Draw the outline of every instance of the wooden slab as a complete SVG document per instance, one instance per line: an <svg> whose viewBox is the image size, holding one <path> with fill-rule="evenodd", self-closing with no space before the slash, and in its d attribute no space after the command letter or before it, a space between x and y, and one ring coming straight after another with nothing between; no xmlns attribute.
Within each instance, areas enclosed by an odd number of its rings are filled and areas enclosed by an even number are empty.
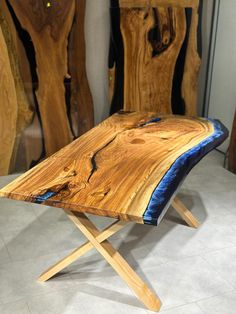
<svg viewBox="0 0 236 314"><path fill-rule="evenodd" d="M29 0L25 1L10 0L9 2L13 9L22 27L27 30L32 40L36 54L37 70L39 85L36 94L42 122L46 154L48 156L67 144L72 141L72 136L67 115L67 110L65 100L64 80L68 73L67 54L68 37L71 27L75 10L75 1L33 1Z"/></svg>
<svg viewBox="0 0 236 314"><path fill-rule="evenodd" d="M11 158L11 163L10 172L14 171L16 163L16 158L20 143L20 140L23 132L30 124L32 120L33 116L33 112L26 94L21 74L20 65L18 54L18 50L22 46L18 45L19 39L16 33L17 33L10 16L9 17L10 13L5 11L7 9L5 1L0 1L0 24L6 44L11 67L12 75L14 80L15 88L17 99L17 114L16 135L15 139L14 148Z"/></svg>
<svg viewBox="0 0 236 314"><path fill-rule="evenodd" d="M215 132L213 123L204 119L190 118L179 116L164 116L156 120L151 120L158 116L154 113L123 113L115 114L35 167L18 178L0 191L1 195L15 199L42 203L75 211L86 212L99 215L119 218L123 220L134 220L143 224L143 216L153 192L166 173L177 159L186 152L202 143L204 139L208 138Z"/></svg>
<svg viewBox="0 0 236 314"><path fill-rule="evenodd" d="M69 68L71 76L71 105L72 111L74 110L78 112L78 116L76 120L78 131L77 135L79 136L83 134L89 130L94 126L94 119L93 102L92 97L89 86L87 77L86 64L86 47L84 30L84 26L86 7L86 0L75 1L75 14L73 23L72 28L70 33L69 48Z"/></svg>
<svg viewBox="0 0 236 314"><path fill-rule="evenodd" d="M190 28L189 30L187 47L184 68L183 78L181 88L181 93L184 101L185 107L185 114L191 116L197 116L197 107L198 85L198 78L200 69L201 61L198 50L198 45L197 41L198 33L198 21L199 17L198 12L198 6L192 9L191 18Z"/></svg>
<svg viewBox="0 0 236 314"><path fill-rule="evenodd" d="M149 7L145 8L133 9L120 8L121 32L123 37L124 49L124 110L147 111L156 111L163 114L168 114L172 113L171 103L172 89L172 84L176 61L185 37L186 31L186 27L185 12L183 8L168 8L162 7L156 8ZM161 39L156 39L154 35L150 35L155 31L160 33ZM158 32L155 28L155 22L158 18Z"/></svg>
<svg viewBox="0 0 236 314"><path fill-rule="evenodd" d="M12 72L6 43L3 34L1 26L0 27L0 86L0 175L5 175L9 173L10 164L12 155L14 150L14 145L16 136L17 128L17 120L18 110L17 97L14 80Z"/></svg>
<svg viewBox="0 0 236 314"><path fill-rule="evenodd" d="M110 86L111 112L115 112L120 109L136 111L154 111L163 114L184 114L190 116L197 116L198 78L201 60L200 56L201 52L200 45L201 37L198 20L201 7L198 0L179 1L175 0L142 0L132 1L120 0L111 2L111 26L112 30L110 43L109 64Z"/></svg>

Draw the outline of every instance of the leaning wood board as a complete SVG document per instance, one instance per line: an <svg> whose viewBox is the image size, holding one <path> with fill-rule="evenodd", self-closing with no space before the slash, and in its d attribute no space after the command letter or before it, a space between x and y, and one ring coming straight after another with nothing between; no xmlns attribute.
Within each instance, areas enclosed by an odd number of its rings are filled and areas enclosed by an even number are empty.
<svg viewBox="0 0 236 314"><path fill-rule="evenodd" d="M154 111L164 114L177 113L197 116L197 102L198 76L201 62L200 35L198 20L199 13L201 6L197 0L180 1L174 0L156 0L152 1L142 0L129 1L123 0L111 0L111 21L112 29L109 69L110 83L110 95L113 95L111 105L112 113L119 109L139 111Z"/></svg>
<svg viewBox="0 0 236 314"><path fill-rule="evenodd" d="M17 124L18 106L17 97L13 75L6 43L3 34L1 24L0 26L0 86L0 175L5 175L9 173L10 165L11 160L14 149L14 145L16 136L17 128Z"/></svg>
<svg viewBox="0 0 236 314"><path fill-rule="evenodd" d="M94 126L94 120L93 101L88 82L86 70L86 49L84 27L86 8L86 0L80 0L75 2L75 15L70 34L69 47L69 52L68 50L69 58L69 68L71 76L71 110L78 111L78 116L75 123L77 124L78 136L83 134Z"/></svg>
<svg viewBox="0 0 236 314"><path fill-rule="evenodd" d="M36 1L24 1L10 0L9 2L23 28L28 32L34 45L37 67L37 72L39 84L36 94L42 123L46 154L48 156L54 153L59 149L72 141L72 136L67 114L65 99L64 79L68 75L67 54L68 37L71 28L75 10L75 2L66 0L54 2Z"/></svg>
<svg viewBox="0 0 236 314"><path fill-rule="evenodd" d="M181 116L159 116L154 113L118 112L88 132L12 182L0 191L1 195L15 199L45 204L70 210L117 218L123 220L132 220L137 222L157 225L164 213L172 197L175 193L179 185L190 170L205 154L218 145L226 138L227 132L221 123L200 118L189 118Z"/></svg>

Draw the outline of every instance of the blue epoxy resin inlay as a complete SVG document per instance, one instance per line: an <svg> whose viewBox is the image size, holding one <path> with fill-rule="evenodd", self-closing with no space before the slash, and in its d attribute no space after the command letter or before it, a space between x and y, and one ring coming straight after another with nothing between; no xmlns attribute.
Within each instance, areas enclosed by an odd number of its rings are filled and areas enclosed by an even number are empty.
<svg viewBox="0 0 236 314"><path fill-rule="evenodd" d="M161 121L161 118L157 117L158 118L154 118L144 123L144 125L145 125L158 122Z"/></svg>
<svg viewBox="0 0 236 314"><path fill-rule="evenodd" d="M174 162L170 168L163 177L153 192L148 205L143 215L143 220L145 224L156 225L158 224L158 219L162 214L168 204L168 202L174 194L186 176L190 171L205 155L218 146L228 137L228 131L222 123L218 120L208 119L214 126L214 131L212 135L211 135L200 143L184 153Z"/></svg>
<svg viewBox="0 0 236 314"><path fill-rule="evenodd" d="M46 200L47 200L52 197L56 195L57 193L52 191L48 191L46 192L42 195L38 196L35 197L34 203L40 204Z"/></svg>

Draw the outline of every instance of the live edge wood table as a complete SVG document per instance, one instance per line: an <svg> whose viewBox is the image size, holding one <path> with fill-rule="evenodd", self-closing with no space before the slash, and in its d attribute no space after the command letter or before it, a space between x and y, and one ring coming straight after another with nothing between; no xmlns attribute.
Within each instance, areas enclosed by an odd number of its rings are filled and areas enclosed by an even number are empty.
<svg viewBox="0 0 236 314"><path fill-rule="evenodd" d="M198 227L198 221L176 196L178 189L186 175L199 160L227 137L228 132L219 121L200 118L189 118L181 116L159 116L154 113L145 113L125 112L121 111L107 119L76 140L19 177L1 190L1 196L9 198L48 205L63 208L67 215L87 238L88 242L78 248L46 271L39 277L39 281L46 281L81 256L93 248L97 249L105 259L128 285L149 310L159 311L161 304L159 298L155 295L106 239L124 227L131 221L142 224L158 225L170 204L174 207L190 227ZM102 231L99 231L86 215L86 213L115 218L118 220Z"/></svg>

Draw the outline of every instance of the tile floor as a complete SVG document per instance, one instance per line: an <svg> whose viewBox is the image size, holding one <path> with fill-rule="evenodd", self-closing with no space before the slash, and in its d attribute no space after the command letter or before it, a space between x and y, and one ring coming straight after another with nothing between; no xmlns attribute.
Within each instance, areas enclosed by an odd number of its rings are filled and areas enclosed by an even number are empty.
<svg viewBox="0 0 236 314"><path fill-rule="evenodd" d="M236 314L236 176L222 168L223 156L215 150L201 161L187 178L180 192L180 197L202 223L198 231L187 227L173 210L170 210L158 228L131 224L122 232L113 236L111 240L129 262L162 299L163 305L161 312L168 314ZM62 210L33 204L0 199L0 314L44 314L105 313L110 314L121 313L149 313L114 272L94 250L70 266L59 276L45 283L37 283L36 278L45 269L85 240L66 217ZM92 217L102 227L112 220L96 217ZM0 177L1 187L12 180L14 176Z"/></svg>

